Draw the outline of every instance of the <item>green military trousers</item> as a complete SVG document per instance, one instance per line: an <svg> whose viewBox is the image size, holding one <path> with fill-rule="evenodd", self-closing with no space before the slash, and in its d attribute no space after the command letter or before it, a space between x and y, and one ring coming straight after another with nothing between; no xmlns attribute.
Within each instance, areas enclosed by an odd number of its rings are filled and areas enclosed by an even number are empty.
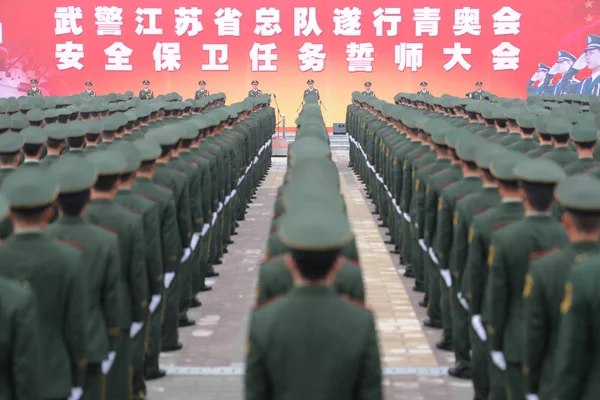
<svg viewBox="0 0 600 400"><path fill-rule="evenodd" d="M468 373L471 369L470 344L470 336L469 332L470 323L468 311L462 306L457 296L455 291L453 291L452 302L452 342L456 363L456 367L459 373Z"/></svg>
<svg viewBox="0 0 600 400"><path fill-rule="evenodd" d="M447 344L451 344L453 340L453 305L451 301L451 297L455 297L454 288L452 287L448 287L444 279L440 277L441 286L440 284L441 296L441 316L443 332L442 337L442 341Z"/></svg>
<svg viewBox="0 0 600 400"><path fill-rule="evenodd" d="M410 239L412 244L411 247L411 264L413 268L413 272L415 279L415 286L418 291L425 291L425 279L423 265L423 257L427 256L423 251L418 241L419 239L417 234L418 230L416 226L413 223L413 231L415 234L411 235Z"/></svg>
<svg viewBox="0 0 600 400"><path fill-rule="evenodd" d="M131 339L132 348L131 349L132 384L133 396L134 400L141 400L145 399L146 393L146 388L144 374L144 365L146 357L148 340L151 328L150 325L151 315L148 315L147 319L139 333Z"/></svg>
<svg viewBox="0 0 600 400"><path fill-rule="evenodd" d="M441 325L441 285L445 285L442 281L439 271L439 267L431 259L428 254L424 259L428 269L428 289L427 293L428 299L428 305L427 312L430 319L435 325Z"/></svg>
<svg viewBox="0 0 600 400"><path fill-rule="evenodd" d="M82 400L105 400L105 378L102 373L101 368L101 364L90 363L87 367L84 388L83 386L83 391Z"/></svg>
<svg viewBox="0 0 600 400"><path fill-rule="evenodd" d="M107 377L107 383L106 398L112 400L127 400L131 399L132 393L132 380L131 357L131 349L130 330L122 328L120 333L116 350L116 355Z"/></svg>
<svg viewBox="0 0 600 400"><path fill-rule="evenodd" d="M161 328L164 318L166 307L165 294L163 290L161 302L150 316L150 319L147 355L145 359L144 370L144 376L155 374L159 371L159 354L160 356L162 338L161 332Z"/></svg>
<svg viewBox="0 0 600 400"><path fill-rule="evenodd" d="M507 362L507 367L505 375L506 379L506 383L507 399L514 399L525 398L524 377L522 370L522 364L513 362Z"/></svg>
<svg viewBox="0 0 600 400"><path fill-rule="evenodd" d="M487 350L487 344L481 340L472 327L469 320L469 332L471 341L472 351L471 366L473 386L476 400L488 400L490 392L490 380L489 375L490 371L489 360L489 356Z"/></svg>
<svg viewBox="0 0 600 400"><path fill-rule="evenodd" d="M179 271L177 271L174 278L169 287L165 289L166 297L163 323L161 328L162 336L162 340L161 349L170 349L176 347L179 341L178 329L179 315L179 292L178 288L180 280L178 276Z"/></svg>

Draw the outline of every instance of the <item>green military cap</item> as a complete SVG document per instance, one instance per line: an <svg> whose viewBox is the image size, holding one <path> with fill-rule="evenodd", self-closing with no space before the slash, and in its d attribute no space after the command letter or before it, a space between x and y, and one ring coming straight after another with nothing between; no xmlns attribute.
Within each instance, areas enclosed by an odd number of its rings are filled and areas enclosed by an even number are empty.
<svg viewBox="0 0 600 400"><path fill-rule="evenodd" d="M557 183L564 179L566 175L560 165L550 160L544 159L526 159L519 162L515 165L514 172L519 180L527 183L548 184Z"/></svg>
<svg viewBox="0 0 600 400"><path fill-rule="evenodd" d="M33 103L34 102L30 101L30 98L24 97L19 99L19 109L22 111L28 111L32 109L33 109Z"/></svg>
<svg viewBox="0 0 600 400"><path fill-rule="evenodd" d="M145 162L154 161L160 157L162 153L162 150L159 144L152 140L146 139L141 139L133 142L133 144L137 147L140 152L141 162Z"/></svg>
<svg viewBox="0 0 600 400"><path fill-rule="evenodd" d="M46 125L43 129L49 139L58 140L58 141L66 139L68 130L66 124L60 124L57 123L53 124Z"/></svg>
<svg viewBox="0 0 600 400"><path fill-rule="evenodd" d="M475 162L478 167L482 169L489 169L495 156L499 153L506 151L504 147L498 144L489 142L486 142L477 147L476 152L475 158Z"/></svg>
<svg viewBox="0 0 600 400"><path fill-rule="evenodd" d="M0 154L10 154L18 152L21 150L24 144L24 139L20 134L13 132L7 132L0 135Z"/></svg>
<svg viewBox="0 0 600 400"><path fill-rule="evenodd" d="M508 119L512 120L516 120L518 116L522 113L522 109L523 108L510 106L510 107L505 108L503 109L505 118Z"/></svg>
<svg viewBox="0 0 600 400"><path fill-rule="evenodd" d="M487 143L482 139L477 136L467 137L469 136L462 136L459 140L456 146L456 153L459 159L466 162L476 162L477 149Z"/></svg>
<svg viewBox="0 0 600 400"><path fill-rule="evenodd" d="M568 177L559 183L555 190L555 195L558 202L565 208L581 212L591 212L596 213L600 212L600 180L593 176L588 174L577 174Z"/></svg>
<svg viewBox="0 0 600 400"><path fill-rule="evenodd" d="M179 132L171 127L162 127L153 129L147 132L145 136L148 140L152 140L161 146L173 146L178 143L181 138Z"/></svg>
<svg viewBox="0 0 600 400"><path fill-rule="evenodd" d="M31 79L30 80L30 84L37 84L38 82L38 80L34 78L33 78Z"/></svg>
<svg viewBox="0 0 600 400"><path fill-rule="evenodd" d="M60 189L60 194L71 194L83 192L93 187L97 180L98 176L94 165L86 158L67 154L59 159L50 166L48 170L58 182Z"/></svg>
<svg viewBox="0 0 600 400"><path fill-rule="evenodd" d="M194 123L185 121L187 122L183 122L176 124L179 129L180 134L182 139L192 140L197 138L199 134L199 130L198 128Z"/></svg>
<svg viewBox="0 0 600 400"><path fill-rule="evenodd" d="M14 113L18 111L19 111L19 101L15 98L8 98L6 102L6 112L10 113Z"/></svg>
<svg viewBox="0 0 600 400"><path fill-rule="evenodd" d="M33 109L29 111L28 111L26 115L27 120L33 122L40 122L44 120L45 118L45 113L43 110L39 109Z"/></svg>
<svg viewBox="0 0 600 400"><path fill-rule="evenodd" d="M365 82L364 86L367 87L371 87L372 85L370 81L366 81L368 82Z"/></svg>
<svg viewBox="0 0 600 400"><path fill-rule="evenodd" d="M150 81L149 80L145 80L141 83L143 83L143 85L150 85Z"/></svg>
<svg viewBox="0 0 600 400"><path fill-rule="evenodd" d="M59 117L60 113L61 112L57 109L47 109L44 111L45 115L45 119L55 119Z"/></svg>
<svg viewBox="0 0 600 400"><path fill-rule="evenodd" d="M568 135L571 130L572 124L560 118L550 117L547 123L546 132L551 135L557 135L555 136L564 135Z"/></svg>
<svg viewBox="0 0 600 400"><path fill-rule="evenodd" d="M446 139L446 137L448 133L445 131L436 131L432 133L431 132L431 137L434 144L442 146L447 146Z"/></svg>
<svg viewBox="0 0 600 400"><path fill-rule="evenodd" d="M0 114L0 130L9 129L10 127L11 117L8 115L4 114Z"/></svg>
<svg viewBox="0 0 600 400"><path fill-rule="evenodd" d="M598 127L592 122L585 121L587 122L580 122L577 124L571 126L570 135L571 139L575 142L580 143L589 143L596 142L598 137Z"/></svg>
<svg viewBox="0 0 600 400"><path fill-rule="evenodd" d="M314 80L313 79L309 79L308 81L307 79L307 84L314 84Z"/></svg>
<svg viewBox="0 0 600 400"><path fill-rule="evenodd" d="M505 120L508 118L505 116L505 112L503 108L499 106L492 106L491 113L491 115L492 119L499 120Z"/></svg>
<svg viewBox="0 0 600 400"><path fill-rule="evenodd" d="M447 134L445 139L446 143L447 146L453 149L456 149L458 144L463 138L468 137L472 138L474 137L472 133L465 129L455 129Z"/></svg>
<svg viewBox="0 0 600 400"><path fill-rule="evenodd" d="M19 132L23 138L24 144L34 144L39 145L44 144L47 140L47 134L42 128L38 127L28 127Z"/></svg>
<svg viewBox="0 0 600 400"><path fill-rule="evenodd" d="M251 85L258 85L259 83L259 81L257 80L253 80L251 83Z"/></svg>
<svg viewBox="0 0 600 400"><path fill-rule="evenodd" d="M102 150L94 152L86 156L86 159L94 165L97 174L101 176L120 175L127 169L127 162L121 153L112 149L110 150Z"/></svg>
<svg viewBox="0 0 600 400"><path fill-rule="evenodd" d="M142 161L141 154L140 150L132 143L125 141L120 141L115 143L110 149L118 152L123 156L126 161L126 166L122 173L126 173L124 174L136 172L140 166Z"/></svg>
<svg viewBox="0 0 600 400"><path fill-rule="evenodd" d="M86 131L86 125L82 123L80 124L75 124L71 123L67 128L66 137L69 138L80 138L85 136L87 132Z"/></svg>
<svg viewBox="0 0 600 400"><path fill-rule="evenodd" d="M518 178L515 172L515 166L525 158L523 155L513 152L505 150L504 152L500 152L495 154L489 166L490 173L498 180L507 181L518 181Z"/></svg>
<svg viewBox="0 0 600 400"><path fill-rule="evenodd" d="M55 178L47 171L43 169L36 169L25 168L16 170L7 176L0 187L0 191L5 195L10 204L12 209L31 209L43 207L52 204L58 196L59 192L59 185Z"/></svg>
<svg viewBox="0 0 600 400"><path fill-rule="evenodd" d="M536 116L533 114L529 112L525 111L521 111L520 113L516 115L516 121L518 125L522 128L535 128Z"/></svg>
<svg viewBox="0 0 600 400"><path fill-rule="evenodd" d="M342 212L334 213L321 211L317 208L311 213L289 211L283 218L278 231L278 237L284 245L294 250L318 252L333 251L341 249L351 242L353 237L347 217Z"/></svg>
<svg viewBox="0 0 600 400"><path fill-rule="evenodd" d="M201 80L197 83L200 85L206 85L206 82L203 80Z"/></svg>
<svg viewBox="0 0 600 400"><path fill-rule="evenodd" d="M481 81L477 81L479 82L476 82L476 86L483 86L483 83Z"/></svg>
<svg viewBox="0 0 600 400"><path fill-rule="evenodd" d="M16 113L11 115L10 126L11 130L21 130L27 127L28 125L28 121L25 115L21 113Z"/></svg>
<svg viewBox="0 0 600 400"><path fill-rule="evenodd" d="M108 132L114 132L118 131L121 127L121 122L118 117L117 118L114 114L110 116L102 119L101 120L103 124L103 131Z"/></svg>
<svg viewBox="0 0 600 400"><path fill-rule="evenodd" d="M93 86L92 82L89 81L88 80L85 84L86 87L89 87Z"/></svg>
<svg viewBox="0 0 600 400"><path fill-rule="evenodd" d="M428 85L427 82L423 81L420 83L421 88L422 87L426 87Z"/></svg>
<svg viewBox="0 0 600 400"><path fill-rule="evenodd" d="M104 123L100 120L87 120L89 121L85 121L85 127L87 131L88 134L97 135L102 133L104 128Z"/></svg>

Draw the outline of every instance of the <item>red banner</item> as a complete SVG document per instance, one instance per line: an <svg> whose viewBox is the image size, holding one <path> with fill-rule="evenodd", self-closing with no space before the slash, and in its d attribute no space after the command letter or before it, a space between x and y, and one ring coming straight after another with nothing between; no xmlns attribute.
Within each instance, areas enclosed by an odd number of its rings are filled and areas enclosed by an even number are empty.
<svg viewBox="0 0 600 400"><path fill-rule="evenodd" d="M462 96L473 89L476 81L483 81L483 89L500 96L525 97L527 83L537 70L540 62L552 67L557 61L557 51L563 50L578 58L583 54L588 34L598 33L600 0L557 1L553 0L468 2L432 0L428 2L366 1L293 1L281 3L233 0L199 6L189 1L170 3L154 0L133 3L122 0L103 2L83 0L69 4L52 0L3 1L0 7L0 97L25 95L31 78L37 78L44 95L66 95L85 91L84 83L91 80L98 95L131 90L137 93L146 78L156 95L176 91L186 98L194 96L199 80L205 80L210 92L226 92L230 101L239 101L247 95L252 80L257 79L263 92L275 93L282 113L295 114L308 79L313 79L320 93L329 123L344 120L345 107L353 90L364 91L364 83L369 80L377 97L390 100L397 92L418 92L420 81L426 81L433 96L447 93ZM585 68L578 77L588 77L591 72Z"/></svg>

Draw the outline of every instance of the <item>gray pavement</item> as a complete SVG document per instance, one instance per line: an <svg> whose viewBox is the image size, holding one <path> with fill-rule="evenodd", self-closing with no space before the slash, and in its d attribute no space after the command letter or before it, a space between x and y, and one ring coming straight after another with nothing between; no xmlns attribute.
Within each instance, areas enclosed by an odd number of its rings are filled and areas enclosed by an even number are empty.
<svg viewBox="0 0 600 400"><path fill-rule="evenodd" d="M249 312L253 305L258 264L262 260L277 188L281 185L285 171L286 158L273 158L273 166L240 226L223 264L215 268L221 275L213 280L213 291L201 294L202 307L190 311L189 316L196 321L196 326L180 329L180 335L184 348L181 352L161 354L161 367L167 369L168 377L148 383L148 398L152 400L192 399L209 400L243 400L243 383L245 338ZM434 347L442 332L422 327L421 321L425 318L425 310L417 305L423 296L412 291L413 280L402 277L403 267L399 265L397 256L391 256L384 242L385 229L377 228L376 216L370 214L372 206L364 196L364 191L348 167L348 151L336 150L333 155L341 174L342 187L348 206L349 216L358 241L369 304L374 307L377 318L384 369L385 399L427 400L442 399L465 400L474 398L470 382L448 378L445 370L454 363L452 353L440 351Z"/></svg>

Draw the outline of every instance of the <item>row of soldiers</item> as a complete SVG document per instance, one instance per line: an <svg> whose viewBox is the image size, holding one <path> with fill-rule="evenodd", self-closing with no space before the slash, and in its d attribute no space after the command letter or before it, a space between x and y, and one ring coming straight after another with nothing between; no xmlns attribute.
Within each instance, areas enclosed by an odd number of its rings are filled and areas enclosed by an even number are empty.
<svg viewBox="0 0 600 400"><path fill-rule="evenodd" d="M406 267L405 277L415 277L414 291L426 293L420 306L427 307L426 327L443 329L437 348L454 352L456 363L448 372L451 376L472 380L476 399L592 399L600 392L595 341L597 337L597 273L600 225L600 161L595 153L600 115L598 109L583 102L564 102L547 107L538 97L526 100L502 99L495 103L450 97L430 98L399 94L394 105L355 92L347 112L351 165L364 181L382 226L389 228L390 242Z"/></svg>
<svg viewBox="0 0 600 400"><path fill-rule="evenodd" d="M212 266L221 264L256 189L270 167L271 139L276 120L268 96L252 98L225 107L225 94L217 94L198 100L181 101L176 93L142 104L138 98L114 103L107 97L41 98L8 99L1 102L8 112L0 115L0 231L0 304L0 333L9 340L1 354L2 371L0 397L10 399L117 399L146 399L145 381L166 375L159 367L159 353L181 350L177 329L195 324L187 315L189 308L201 306L196 294L211 289L204 279L219 276ZM23 116L28 122L26 127L13 124Z"/></svg>
<svg viewBox="0 0 600 400"><path fill-rule="evenodd" d="M257 304L251 316L246 361L245 400L258 400L281 398L344 400L349 399L382 400L382 376L374 314L364 306L364 284L358 258L356 243L350 227L343 197L340 193L339 172L331 157L329 141L317 96L309 93L296 123L297 129L296 140L289 146L287 171L282 186L278 188L264 263L260 266L257 290Z"/></svg>

